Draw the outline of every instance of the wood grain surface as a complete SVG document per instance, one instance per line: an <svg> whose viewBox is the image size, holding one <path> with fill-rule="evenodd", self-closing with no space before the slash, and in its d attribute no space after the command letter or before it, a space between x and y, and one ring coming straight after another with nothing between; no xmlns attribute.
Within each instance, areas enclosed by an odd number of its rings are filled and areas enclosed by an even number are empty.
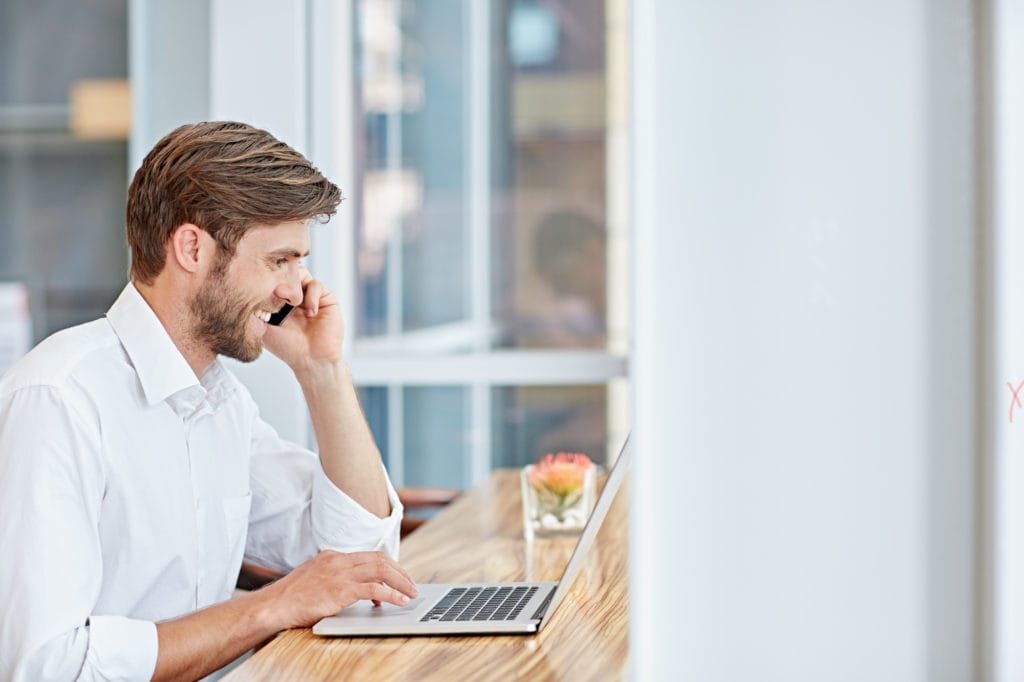
<svg viewBox="0 0 1024 682"><path fill-rule="evenodd" d="M223 679L231 682L254 680L289 682L320 680L618 680L625 674L628 652L628 480L622 486L579 577L557 613L539 634L442 637L327 638L313 636L308 628L284 632ZM518 471L498 470L489 480L452 504L403 542L401 561L417 582L557 580L574 549L575 538L523 539Z"/></svg>

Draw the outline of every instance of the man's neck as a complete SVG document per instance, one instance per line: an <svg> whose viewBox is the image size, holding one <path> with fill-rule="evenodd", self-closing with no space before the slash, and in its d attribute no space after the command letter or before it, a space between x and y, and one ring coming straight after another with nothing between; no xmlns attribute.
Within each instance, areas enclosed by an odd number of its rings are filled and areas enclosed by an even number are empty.
<svg viewBox="0 0 1024 682"><path fill-rule="evenodd" d="M191 333L189 322L190 318L186 303L187 297L183 292L171 292L168 287L132 282L136 289L155 314L174 344L199 379L203 373L216 359L216 354L204 345L196 341Z"/></svg>

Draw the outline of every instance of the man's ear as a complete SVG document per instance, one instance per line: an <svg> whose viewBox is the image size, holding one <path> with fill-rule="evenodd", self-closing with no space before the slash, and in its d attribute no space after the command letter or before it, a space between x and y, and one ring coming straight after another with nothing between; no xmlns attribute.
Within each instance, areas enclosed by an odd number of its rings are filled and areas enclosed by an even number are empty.
<svg viewBox="0 0 1024 682"><path fill-rule="evenodd" d="M180 267L190 273L196 273L203 269L205 265L204 261L208 261L211 257L212 253L211 249L215 250L216 243L205 230L191 223L185 223L178 226L171 235L169 249L169 254Z"/></svg>

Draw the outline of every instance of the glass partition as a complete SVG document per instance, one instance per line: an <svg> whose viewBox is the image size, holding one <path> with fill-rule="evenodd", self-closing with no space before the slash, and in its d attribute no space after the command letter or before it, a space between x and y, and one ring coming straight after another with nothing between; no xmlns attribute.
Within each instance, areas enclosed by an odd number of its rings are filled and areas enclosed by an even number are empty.
<svg viewBox="0 0 1024 682"><path fill-rule="evenodd" d="M536 458L538 449L591 450L602 460L612 432L619 437L629 424L622 362L609 373L608 357L624 359L628 350L627 233L628 157L625 153L628 103L625 0L541 0L358 0L353 3L353 158L354 264L337 268L352 275L355 296L351 360L357 381L385 382L365 391L368 416L378 438L387 443L391 470L407 482L464 485L480 479L493 466L518 466ZM534 353L542 384L509 385L500 369L511 355ZM422 375L438 355L465 357L468 370L439 383ZM577 358L594 359L582 383L565 368ZM401 357L390 372L379 356L391 353ZM376 369L371 378L359 370L371 362Z"/></svg>
<svg viewBox="0 0 1024 682"><path fill-rule="evenodd" d="M606 386L496 386L491 388L492 420L483 433L476 432L473 421L473 394L471 386L445 386L365 387L360 390L360 399L395 485L462 488L472 475L473 443L482 438L489 442L491 457L484 468L519 467L534 462L543 454L567 451L582 452L601 465L605 463L609 445Z"/></svg>

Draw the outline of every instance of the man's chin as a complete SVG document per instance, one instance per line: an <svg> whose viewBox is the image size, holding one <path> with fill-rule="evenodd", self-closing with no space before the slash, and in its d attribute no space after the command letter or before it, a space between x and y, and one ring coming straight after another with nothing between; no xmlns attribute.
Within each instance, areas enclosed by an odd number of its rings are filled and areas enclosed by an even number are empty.
<svg viewBox="0 0 1024 682"><path fill-rule="evenodd" d="M227 349L219 352L219 354L233 359L243 363L252 363L260 357L263 351L262 344L255 348L237 349Z"/></svg>

